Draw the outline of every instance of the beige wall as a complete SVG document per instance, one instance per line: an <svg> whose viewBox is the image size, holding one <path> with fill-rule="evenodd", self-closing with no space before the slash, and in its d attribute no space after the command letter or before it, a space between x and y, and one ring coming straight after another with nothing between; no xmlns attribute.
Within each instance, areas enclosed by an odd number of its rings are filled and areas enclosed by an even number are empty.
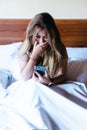
<svg viewBox="0 0 87 130"><path fill-rule="evenodd" d="M17 18L21 19L21 18L25 19L27 18L31 18L36 14L40 12L47 12L51 13L51 14L54 18L65 19L87 19L87 0L0 0L0 19L7 18Z"/></svg>

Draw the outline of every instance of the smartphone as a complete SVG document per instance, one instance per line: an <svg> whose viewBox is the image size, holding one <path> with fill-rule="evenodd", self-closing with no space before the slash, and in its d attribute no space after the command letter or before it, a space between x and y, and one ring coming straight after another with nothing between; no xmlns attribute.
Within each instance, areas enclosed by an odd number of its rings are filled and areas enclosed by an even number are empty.
<svg viewBox="0 0 87 130"><path fill-rule="evenodd" d="M46 74L45 73L46 67L45 66L41 66L37 65L38 66L34 66L34 70L35 70L42 75Z"/></svg>

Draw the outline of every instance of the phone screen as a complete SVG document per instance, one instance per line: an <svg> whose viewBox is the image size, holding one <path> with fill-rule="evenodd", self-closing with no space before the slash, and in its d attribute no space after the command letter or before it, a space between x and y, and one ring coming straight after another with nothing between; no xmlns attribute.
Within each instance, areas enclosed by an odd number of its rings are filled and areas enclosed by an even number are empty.
<svg viewBox="0 0 87 130"><path fill-rule="evenodd" d="M35 70L41 74L42 75L46 74L45 73L46 67L44 66L34 66L34 70Z"/></svg>

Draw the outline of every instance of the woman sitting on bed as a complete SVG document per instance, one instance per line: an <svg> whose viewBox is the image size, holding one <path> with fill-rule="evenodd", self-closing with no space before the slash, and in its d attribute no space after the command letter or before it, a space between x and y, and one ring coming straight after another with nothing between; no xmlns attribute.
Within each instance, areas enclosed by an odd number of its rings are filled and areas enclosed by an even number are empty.
<svg viewBox="0 0 87 130"><path fill-rule="evenodd" d="M21 74L23 79L26 80L30 79L32 77L37 81L43 84L48 85L56 84L64 82L66 80L67 62L67 54L66 49L62 42L61 41L60 35L55 23L54 20L50 14L46 13L42 13L38 14L32 19L27 28L26 32L26 36L24 41L22 45L19 50L19 56L20 68ZM41 74L34 70L34 66L37 65L42 65L46 66L46 68L45 75L42 76Z"/></svg>

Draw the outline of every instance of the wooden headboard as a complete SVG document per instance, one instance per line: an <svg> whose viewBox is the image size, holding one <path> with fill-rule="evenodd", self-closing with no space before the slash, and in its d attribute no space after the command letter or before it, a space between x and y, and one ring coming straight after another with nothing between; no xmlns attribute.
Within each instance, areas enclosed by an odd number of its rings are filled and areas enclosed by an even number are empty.
<svg viewBox="0 0 87 130"><path fill-rule="evenodd" d="M56 24L59 29L62 40L65 45L65 46L70 47L87 47L87 20L79 20L81 19L77 20L71 19L72 20L66 19L67 20L61 19L63 20L55 19ZM28 19L0 19L0 44L9 44L13 42L23 41L25 36L25 31L28 24L30 20Z"/></svg>

